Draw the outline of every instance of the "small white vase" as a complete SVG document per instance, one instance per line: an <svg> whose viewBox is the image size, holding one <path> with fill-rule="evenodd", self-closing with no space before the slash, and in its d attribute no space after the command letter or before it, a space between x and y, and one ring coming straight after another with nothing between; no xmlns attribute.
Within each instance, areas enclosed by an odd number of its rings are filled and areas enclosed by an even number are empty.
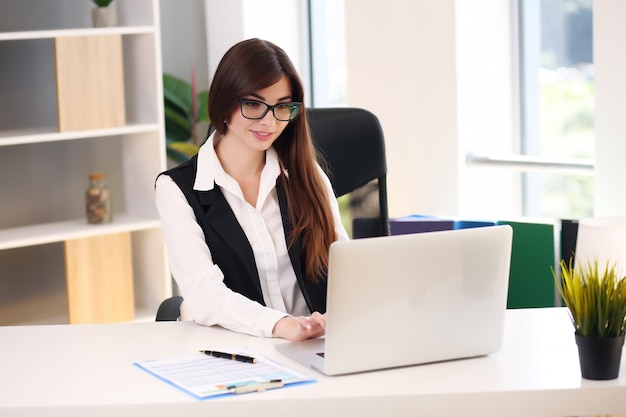
<svg viewBox="0 0 626 417"><path fill-rule="evenodd" d="M92 21L94 27L113 27L117 25L117 17L116 10L114 6L110 6L106 7L98 7L92 9Z"/></svg>

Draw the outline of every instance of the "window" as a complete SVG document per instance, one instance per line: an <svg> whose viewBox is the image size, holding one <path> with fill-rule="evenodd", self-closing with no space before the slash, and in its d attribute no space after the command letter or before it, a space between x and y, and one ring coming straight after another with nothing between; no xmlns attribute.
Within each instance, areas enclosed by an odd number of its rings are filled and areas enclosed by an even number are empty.
<svg viewBox="0 0 626 417"><path fill-rule="evenodd" d="M346 80L347 76L345 42L344 5L343 0L309 0L311 56L312 70L312 99L314 107L334 107L346 105Z"/></svg>
<svg viewBox="0 0 626 417"><path fill-rule="evenodd" d="M475 17L485 23L491 18L496 28L473 37L464 36L475 24L473 6L465 2L457 2L452 10L448 7L435 8L433 15L448 23L452 12L456 16L455 27L463 36L456 40L460 87L457 92L463 99L482 93L480 84L485 81L484 74L502 74L494 71L507 71L507 77L500 77L495 87L487 92L507 108L514 102L512 112L495 112L501 135L485 139L479 132L479 119L465 118L459 127L474 129L469 134L463 131L461 149L468 143L467 165L488 165L509 170L505 175L493 174L493 170L471 170L471 178L465 171L462 182L451 180L452 188L459 184L459 199L437 200L433 206L450 204L448 212L459 211L461 215L506 217L520 215L553 218L580 218L592 215L594 199L594 84L592 40L592 0L510 0L506 2L492 2L492 13ZM331 38L330 32L340 29L343 20L354 23L346 28L363 27L353 16L357 3L338 0L310 0L314 106L340 106L347 72L341 65L344 53L319 47L343 47L342 37ZM509 33L516 40L489 44L497 49L482 49L481 39L488 33ZM412 7L410 13L428 13L431 6ZM381 8L381 17L396 16L397 10ZM510 75L511 52L520 59L512 65L519 73ZM335 5L343 18L331 23L332 10ZM488 140L508 141L506 145L499 148L488 145ZM506 188L507 196L493 195L494 183L501 189ZM478 61L490 54L494 56L495 67L489 67L490 63ZM518 91L499 94L498 85L508 89L512 84ZM481 155L490 152L506 153L510 156ZM515 16L504 24L502 19L509 17L512 10ZM395 49L412 47L399 42ZM363 97L350 99L361 104ZM467 73L468 68L477 68L475 73ZM472 56L473 47L480 52ZM499 200L491 205L489 198ZM514 113L515 120L506 119ZM332 83L330 75L337 76ZM358 65L354 71L363 70ZM405 162L393 160L392 164ZM371 17L371 12L362 14Z"/></svg>
<svg viewBox="0 0 626 417"><path fill-rule="evenodd" d="M545 161L561 162L565 165L574 166L574 170L527 172L523 174L523 214L529 216L565 218L579 218L593 215L593 178L591 169L595 155L594 142L594 83L592 37L592 0L520 0L519 5L521 104L521 155L539 156Z"/></svg>

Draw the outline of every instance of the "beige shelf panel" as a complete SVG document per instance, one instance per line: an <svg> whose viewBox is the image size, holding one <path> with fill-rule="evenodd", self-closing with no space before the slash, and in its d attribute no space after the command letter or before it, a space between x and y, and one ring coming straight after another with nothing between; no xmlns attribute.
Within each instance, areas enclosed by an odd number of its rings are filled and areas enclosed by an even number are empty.
<svg viewBox="0 0 626 417"><path fill-rule="evenodd" d="M69 323L102 323L124 321L131 321L134 317L134 301L132 255L131 237L130 232L120 233L65 241L65 252Z"/></svg>
<svg viewBox="0 0 626 417"><path fill-rule="evenodd" d="M122 35L111 35L66 37L60 37L54 39L57 82L58 121L60 132L125 126L124 70L123 66Z"/></svg>

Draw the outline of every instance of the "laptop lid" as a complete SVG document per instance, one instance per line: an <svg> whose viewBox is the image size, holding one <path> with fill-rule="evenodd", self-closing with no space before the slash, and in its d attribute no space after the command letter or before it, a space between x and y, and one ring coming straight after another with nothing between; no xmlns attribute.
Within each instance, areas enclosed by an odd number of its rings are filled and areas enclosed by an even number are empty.
<svg viewBox="0 0 626 417"><path fill-rule="evenodd" d="M498 351L501 347L506 306L512 239L512 229L507 225L351 240L332 243L330 250L327 310L327 326L325 338L277 345L279 351L328 375L336 375L485 355Z"/></svg>

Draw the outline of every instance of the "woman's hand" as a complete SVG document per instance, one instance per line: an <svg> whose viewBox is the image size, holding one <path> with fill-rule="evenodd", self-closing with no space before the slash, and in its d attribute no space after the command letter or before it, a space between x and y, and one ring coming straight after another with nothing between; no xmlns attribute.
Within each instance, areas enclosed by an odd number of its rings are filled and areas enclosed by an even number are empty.
<svg viewBox="0 0 626 417"><path fill-rule="evenodd" d="M315 338L325 334L326 320L326 314L323 315L317 312L313 312L310 317L301 316L299 317L287 316L279 320L276 324L273 330L273 335L292 341L299 341L311 338Z"/></svg>

